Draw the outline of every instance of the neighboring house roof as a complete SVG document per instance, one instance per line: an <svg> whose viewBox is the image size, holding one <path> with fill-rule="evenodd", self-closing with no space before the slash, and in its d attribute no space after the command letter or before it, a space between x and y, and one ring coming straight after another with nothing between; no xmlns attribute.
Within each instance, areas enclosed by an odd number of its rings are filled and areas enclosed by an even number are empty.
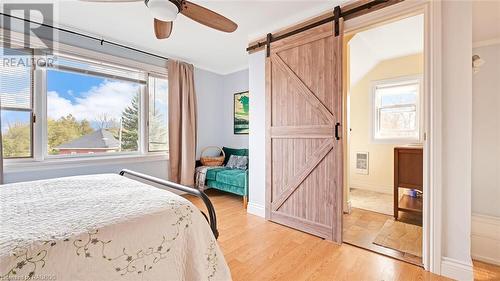
<svg viewBox="0 0 500 281"><path fill-rule="evenodd" d="M113 134L108 131L104 129L100 129L96 131L69 142L60 145L55 149L116 149L120 147L119 141L114 138Z"/></svg>

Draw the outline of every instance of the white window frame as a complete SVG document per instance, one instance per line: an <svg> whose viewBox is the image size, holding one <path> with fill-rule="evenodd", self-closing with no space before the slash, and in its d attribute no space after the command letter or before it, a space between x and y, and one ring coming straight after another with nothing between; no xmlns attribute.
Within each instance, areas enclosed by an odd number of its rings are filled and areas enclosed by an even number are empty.
<svg viewBox="0 0 500 281"><path fill-rule="evenodd" d="M145 131L144 134L145 137L144 140L146 143L145 149L145 153L154 153L152 154L161 153L168 153L168 149L166 150L151 151L149 145L149 128L150 124L149 105L150 92L149 89L149 82L151 78L158 79L167 79L163 76L157 74L149 73L147 78L146 91L144 103L147 110L145 112L147 113L146 124L144 124ZM167 129L169 133L168 126L168 122L167 124ZM167 99L168 97L168 92L167 94ZM168 115L167 117L167 122L168 120Z"/></svg>
<svg viewBox="0 0 500 281"><path fill-rule="evenodd" d="M419 144L423 143L424 127L423 97L424 97L423 79L422 75L412 75L408 76L404 76L396 78L373 81L371 82L370 91L370 136L372 143L383 144ZM419 85L419 90L417 99L416 110L417 118L418 138L399 137L385 138L377 138L376 134L378 126L377 122L378 120L376 106L376 91L379 86L401 86L416 83Z"/></svg>
<svg viewBox="0 0 500 281"><path fill-rule="evenodd" d="M36 116L36 121L33 125L32 158L20 158L4 159L4 163L7 171L10 170L14 171L19 170L39 169L57 167L65 167L69 164L78 166L79 165L105 164L116 162L155 161L168 160L168 151L161 151L149 152L148 143L148 130L149 116L148 97L149 93L148 88L148 79L150 75L157 77L167 77L167 68L141 63L134 61L68 45L57 43L57 48L54 52L92 61L96 61L98 57L100 62L118 67L136 70L146 73L146 83L140 95L139 104L139 142L138 151L134 152L119 152L107 154L60 155L49 156L48 151L47 104L47 79L46 69L38 67L34 69L33 80L33 115ZM24 35L16 32L11 32L13 42L23 42ZM33 36L33 42L37 42ZM0 38L1 42L5 38Z"/></svg>

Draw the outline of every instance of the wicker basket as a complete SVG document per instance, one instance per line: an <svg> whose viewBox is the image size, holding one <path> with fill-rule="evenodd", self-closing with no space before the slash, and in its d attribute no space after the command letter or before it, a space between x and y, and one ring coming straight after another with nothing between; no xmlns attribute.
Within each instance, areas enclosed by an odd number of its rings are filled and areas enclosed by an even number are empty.
<svg viewBox="0 0 500 281"><path fill-rule="evenodd" d="M205 166L222 166L224 162L225 158L225 154L223 150L219 147L215 146L210 146L205 148L204 148L201 153L200 160L202 165ZM222 154L221 156L203 156L204 152L209 149L211 149L212 148L216 148L220 150Z"/></svg>

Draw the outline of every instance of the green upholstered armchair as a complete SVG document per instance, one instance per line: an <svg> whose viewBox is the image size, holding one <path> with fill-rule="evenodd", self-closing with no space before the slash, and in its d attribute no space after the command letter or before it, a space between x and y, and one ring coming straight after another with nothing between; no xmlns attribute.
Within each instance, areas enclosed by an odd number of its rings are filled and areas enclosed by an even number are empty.
<svg viewBox="0 0 500 281"><path fill-rule="evenodd" d="M243 203L245 208L247 207L248 199L248 169L244 170L227 168L222 166L223 167L208 170L206 176L206 181L205 185L208 187L213 188L238 195L243 196ZM225 166L231 155L248 156L248 149L235 149L231 148L223 147L225 154L225 158L224 164Z"/></svg>

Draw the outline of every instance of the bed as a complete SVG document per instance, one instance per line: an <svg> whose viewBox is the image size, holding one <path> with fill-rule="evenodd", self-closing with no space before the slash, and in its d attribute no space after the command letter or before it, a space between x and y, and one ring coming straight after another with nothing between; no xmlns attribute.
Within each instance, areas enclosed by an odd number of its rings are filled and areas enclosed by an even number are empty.
<svg viewBox="0 0 500 281"><path fill-rule="evenodd" d="M231 280L230 271L216 240L217 234L215 211L207 196L202 192L135 172L125 170L118 174L106 174L70 177L11 184L0 186L0 280L190 280ZM137 181L136 178L188 192L201 198L207 206L208 215L204 215L191 202L171 192Z"/></svg>

